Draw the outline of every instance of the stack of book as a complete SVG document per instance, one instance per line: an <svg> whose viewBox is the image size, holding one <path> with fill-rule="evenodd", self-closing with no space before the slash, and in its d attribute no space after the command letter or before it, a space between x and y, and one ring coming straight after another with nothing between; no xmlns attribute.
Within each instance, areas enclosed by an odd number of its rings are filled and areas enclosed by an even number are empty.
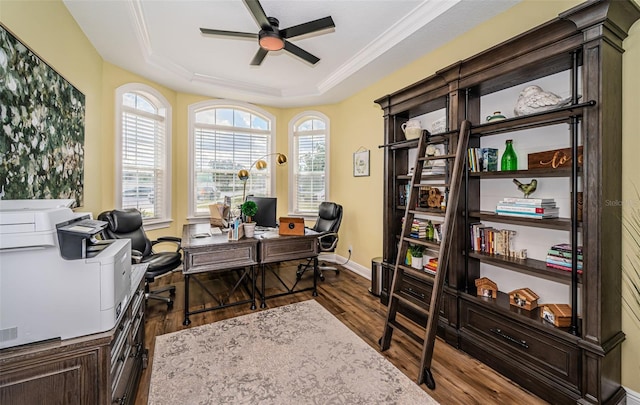
<svg viewBox="0 0 640 405"><path fill-rule="evenodd" d="M477 172L498 171L498 149L492 148L468 148L468 160L469 170L472 172Z"/></svg>
<svg viewBox="0 0 640 405"><path fill-rule="evenodd" d="M548 251L546 261L546 266L556 269L568 271L572 271L572 248L570 244L558 244L552 246ZM583 262L582 246L578 246L577 251L578 255L577 270L579 274L582 274Z"/></svg>
<svg viewBox="0 0 640 405"><path fill-rule="evenodd" d="M508 197L499 202L496 207L496 214L499 215L538 219L557 218L559 214L559 210L553 198L522 198Z"/></svg>
<svg viewBox="0 0 640 405"><path fill-rule="evenodd" d="M427 272L432 273L436 273L438 266L438 258L430 258L424 266L424 268Z"/></svg>
<svg viewBox="0 0 640 405"><path fill-rule="evenodd" d="M411 228L410 236L414 238L425 239L427 238L427 221L420 220L418 219L414 219Z"/></svg>

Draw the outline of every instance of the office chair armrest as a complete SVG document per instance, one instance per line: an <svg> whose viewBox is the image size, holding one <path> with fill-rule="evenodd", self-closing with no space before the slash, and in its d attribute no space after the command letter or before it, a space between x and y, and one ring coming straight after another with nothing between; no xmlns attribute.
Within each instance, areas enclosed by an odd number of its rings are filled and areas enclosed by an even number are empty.
<svg viewBox="0 0 640 405"><path fill-rule="evenodd" d="M326 233L322 234L318 237L318 240L320 244L320 250L323 251L333 251L335 248L337 244L339 237L338 238L338 233L332 233L334 232L330 233ZM335 238L332 243L330 247L326 248L322 248L322 244L320 243L322 239L326 238L327 237L333 237Z"/></svg>
<svg viewBox="0 0 640 405"><path fill-rule="evenodd" d="M133 249L131 251L131 256L132 262L133 264L137 264L140 263L143 257L143 253L137 250Z"/></svg>
<svg viewBox="0 0 640 405"><path fill-rule="evenodd" d="M176 245L176 252L179 252L181 249L181 238L177 237L166 236L164 237L160 237L156 240L151 242L152 246L154 246L161 243L171 243Z"/></svg>

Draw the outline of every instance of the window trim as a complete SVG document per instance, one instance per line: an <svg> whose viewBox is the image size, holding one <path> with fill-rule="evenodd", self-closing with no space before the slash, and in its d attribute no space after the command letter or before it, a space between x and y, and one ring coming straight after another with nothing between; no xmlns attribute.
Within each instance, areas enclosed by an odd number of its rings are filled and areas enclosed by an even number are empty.
<svg viewBox="0 0 640 405"><path fill-rule="evenodd" d="M128 83L121 86L116 89L115 103L115 116L116 120L115 141L115 158L116 166L114 184L115 182L115 202L114 206L118 209L122 209L122 201L123 193L121 180L123 176L122 163L122 115L124 111L123 100L124 93L139 93L154 102L158 108L165 108L165 118L164 122L165 126L165 180L163 184L164 190L163 212L160 218L144 219L143 223L146 229L151 230L167 227L174 221L171 217L172 209L171 204L172 196L171 192L172 188L172 107L168 100L158 91L152 87L141 83Z"/></svg>
<svg viewBox="0 0 640 405"><path fill-rule="evenodd" d="M194 210L193 194L195 167L194 144L195 114L202 110L216 108L228 108L244 110L255 115L260 115L270 122L270 148L272 153L276 152L276 117L269 112L255 105L249 103L231 100L221 99L215 100L207 100L188 105L188 160L189 164L188 171L188 205L187 220L194 223L201 222L209 218L210 213L196 214ZM270 186L274 196L276 192L276 174L272 171L270 182ZM228 129L234 127L224 127ZM270 158L273 163L273 157Z"/></svg>
<svg viewBox="0 0 640 405"><path fill-rule="evenodd" d="M316 110L308 110L300 113L295 116L289 121L288 128L288 141L289 145L288 152L291 158L291 162L295 162L296 155L295 146L295 128L302 122L311 119L317 119L322 120L325 124L325 201L330 201L330 127L330 120L328 116ZM297 186L295 182L294 168L295 164L289 164L288 175L291 183L295 183L288 188L288 211L289 215L302 216L307 219L313 219L317 218L317 213L314 215L297 211L297 208L294 199L294 190Z"/></svg>

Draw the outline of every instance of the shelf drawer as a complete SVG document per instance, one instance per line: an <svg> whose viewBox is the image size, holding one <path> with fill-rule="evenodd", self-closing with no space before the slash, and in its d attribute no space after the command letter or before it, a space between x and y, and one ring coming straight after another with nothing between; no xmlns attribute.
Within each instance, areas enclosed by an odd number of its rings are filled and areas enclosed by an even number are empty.
<svg viewBox="0 0 640 405"><path fill-rule="evenodd" d="M465 341L471 345L480 344L490 357L495 357L497 362L504 360L507 367L511 361L514 366L521 368L517 371L528 374L532 371L545 376L552 380L564 381L574 388L578 386L578 375L580 360L580 353L578 348L569 342L542 331L506 318L463 300L461 304L460 327L463 334L462 344L464 351Z"/></svg>
<svg viewBox="0 0 640 405"><path fill-rule="evenodd" d="M419 300L428 304L430 303L432 288L433 288L432 284L429 284L417 279L415 279L408 275L407 275L402 279L401 291ZM439 315L442 317L447 318L447 312L448 305L445 304L446 294L442 294L442 297L439 310Z"/></svg>

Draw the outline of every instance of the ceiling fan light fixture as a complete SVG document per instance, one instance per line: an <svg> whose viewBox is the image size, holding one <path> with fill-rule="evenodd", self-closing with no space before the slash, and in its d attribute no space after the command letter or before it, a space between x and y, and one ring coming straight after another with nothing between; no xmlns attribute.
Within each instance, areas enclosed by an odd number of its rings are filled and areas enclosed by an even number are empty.
<svg viewBox="0 0 640 405"><path fill-rule="evenodd" d="M259 33L259 45L264 49L270 51L276 51L280 50L284 48L284 41L277 33L269 31L264 31L264 30Z"/></svg>

